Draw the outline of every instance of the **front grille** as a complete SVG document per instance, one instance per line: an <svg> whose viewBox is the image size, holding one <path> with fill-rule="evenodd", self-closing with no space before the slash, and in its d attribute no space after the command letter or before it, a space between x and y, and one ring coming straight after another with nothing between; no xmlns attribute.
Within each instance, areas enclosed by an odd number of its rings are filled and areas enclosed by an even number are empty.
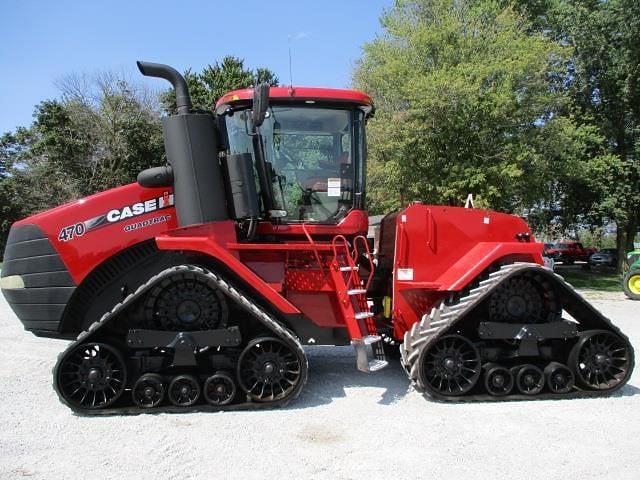
<svg viewBox="0 0 640 480"><path fill-rule="evenodd" d="M60 256L37 225L27 224L12 227L8 237L1 277L18 277L25 288L3 288L2 293L27 330L56 332L67 304L76 287Z"/></svg>

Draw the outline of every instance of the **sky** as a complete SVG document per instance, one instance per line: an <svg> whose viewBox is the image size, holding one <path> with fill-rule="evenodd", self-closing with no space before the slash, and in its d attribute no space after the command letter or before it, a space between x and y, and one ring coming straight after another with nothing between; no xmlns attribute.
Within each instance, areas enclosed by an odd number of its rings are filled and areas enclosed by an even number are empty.
<svg viewBox="0 0 640 480"><path fill-rule="evenodd" d="M264 66L276 72L282 83L289 83L288 43L292 48L293 81L295 85L335 87L349 87L353 65L361 55L363 44L381 32L379 18L383 10L392 6L394 0L292 0L280 1L228 0L130 1L112 0L108 2L1 0L0 7L0 134L31 123L34 106L43 100L60 96L54 83L70 73L97 73L105 70L123 72L136 78L135 60L143 60L169 64L183 72L188 66L197 71L229 54L245 59L245 65L252 68ZM161 80L148 79L151 88L165 88Z"/></svg>

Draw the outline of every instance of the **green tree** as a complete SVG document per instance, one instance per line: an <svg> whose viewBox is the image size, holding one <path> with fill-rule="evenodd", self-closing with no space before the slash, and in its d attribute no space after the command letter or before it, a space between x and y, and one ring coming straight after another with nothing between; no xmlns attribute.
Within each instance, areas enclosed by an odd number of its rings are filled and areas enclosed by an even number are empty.
<svg viewBox="0 0 640 480"><path fill-rule="evenodd" d="M225 56L222 60L206 67L199 73L195 73L189 68L184 75L188 85L194 108L205 110L213 109L218 99L231 90L246 88L252 85L263 82L273 86L278 85L278 78L276 74L267 68L259 68L252 70L245 67L243 60L233 56ZM172 89L161 94L161 101L165 112L175 113L175 93Z"/></svg>
<svg viewBox="0 0 640 480"><path fill-rule="evenodd" d="M559 116L567 101L559 85L570 50L533 29L531 22L511 8L492 1L450 0L399 0L382 18L384 34L364 46L364 54L354 73L354 84L371 93L378 107L377 115L370 125L370 200L373 211L384 211L412 199L459 204L472 192L480 205L504 210L521 212L542 199L550 200L549 184L562 166L554 161L564 155L579 156L582 145L563 142L581 136L575 123Z"/></svg>
<svg viewBox="0 0 640 480"><path fill-rule="evenodd" d="M117 75L105 74L91 82L85 82L71 77L62 82L63 95L61 100L48 100L39 104L34 110L34 121L29 128L20 128L13 134L5 134L0 140L0 245L3 248L11 223L20 218L96 192L134 181L140 170L164 163L164 149L158 110L153 108L144 95Z"/></svg>
<svg viewBox="0 0 640 480"><path fill-rule="evenodd" d="M585 162L584 168L590 179L590 190L594 196L591 208L591 214L615 220L618 229L617 242L620 259L624 258L623 251L633 249L633 240L640 225L640 22L640 3L636 0L583 0L569 1L557 1L547 16L558 37L575 48L569 67L567 88L572 98L572 112L581 124L595 126L604 140L608 155L594 157Z"/></svg>

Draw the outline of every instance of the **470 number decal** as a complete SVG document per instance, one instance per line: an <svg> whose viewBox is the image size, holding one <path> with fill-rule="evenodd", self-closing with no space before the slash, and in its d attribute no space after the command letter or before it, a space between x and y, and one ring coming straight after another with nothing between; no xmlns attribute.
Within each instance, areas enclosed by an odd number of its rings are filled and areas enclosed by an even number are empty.
<svg viewBox="0 0 640 480"><path fill-rule="evenodd" d="M64 242L71 240L76 237L80 237L85 234L86 228L84 223L78 223L73 225L62 228L57 239Z"/></svg>

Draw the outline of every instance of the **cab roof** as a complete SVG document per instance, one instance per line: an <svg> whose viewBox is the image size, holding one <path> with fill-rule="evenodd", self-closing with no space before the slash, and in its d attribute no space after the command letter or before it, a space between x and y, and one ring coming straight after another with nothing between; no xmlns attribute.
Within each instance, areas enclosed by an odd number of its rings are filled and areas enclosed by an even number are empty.
<svg viewBox="0 0 640 480"><path fill-rule="evenodd" d="M280 100L284 102L293 101L306 101L311 102L316 101L325 103L350 104L360 105L372 109L373 105L372 99L366 94L357 90L324 88L310 87L297 87L271 87L269 91L269 98L276 101ZM216 113L222 113L229 106L250 102L253 98L253 88L248 88L229 92L220 98L216 104Z"/></svg>

